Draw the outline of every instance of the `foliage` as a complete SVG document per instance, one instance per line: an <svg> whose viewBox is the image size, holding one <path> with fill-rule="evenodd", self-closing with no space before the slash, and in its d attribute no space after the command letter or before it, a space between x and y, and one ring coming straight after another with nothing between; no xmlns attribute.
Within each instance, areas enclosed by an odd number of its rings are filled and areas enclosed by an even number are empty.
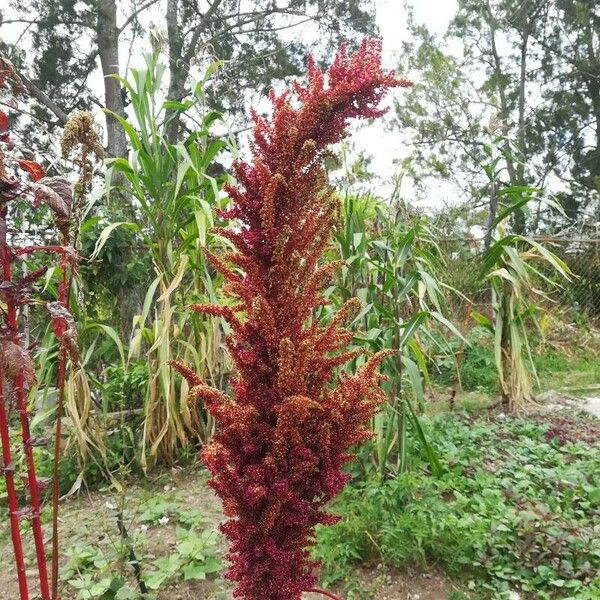
<svg viewBox="0 0 600 600"><path fill-rule="evenodd" d="M567 214L549 213L548 217L535 210L528 222L517 212L516 233L569 226L576 232L585 227L595 232L598 207L599 131L600 116L596 73L599 65L598 6L594 0L533 0L526 2L511 0L458 0L454 17L443 36L439 38L409 15L409 41L404 44L400 68L419 74L415 87L396 104L399 129L408 133L409 155L402 164L419 185L434 179L446 181L445 189L452 190L444 200L463 199L470 212L489 203L488 181L477 172L490 131L495 130L503 134L505 150L501 181L503 186L529 185L546 188L557 195Z"/></svg>
<svg viewBox="0 0 600 600"><path fill-rule="evenodd" d="M390 566L418 565L422 568L442 568L448 575L472 580L472 586L493 597L504 597L511 590L534 593L541 598L592 598L600 586L600 556L598 520L599 460L593 437L598 434L598 424L586 417L548 416L537 421L500 415L493 420L444 415L434 418L430 429L433 442L446 467L444 476L434 480L425 473L426 458L422 456L420 468L383 483L368 478L346 489L334 505L335 510L344 514L343 520L332 528L319 528L314 556L323 562L325 583L350 577L357 563L382 562ZM591 437L561 442L550 432L565 421L572 423L571 431L592 427Z"/></svg>
<svg viewBox="0 0 600 600"><path fill-rule="evenodd" d="M496 371L492 346L493 342L493 336L489 330L483 327L476 326L463 336L467 343L458 340L449 342L445 352L437 354L430 354L430 368L432 381L439 385L453 385L456 377L456 362L458 362L458 379L461 389L467 391L481 391L494 396L498 391L498 379Z"/></svg>
<svg viewBox="0 0 600 600"><path fill-rule="evenodd" d="M189 510L177 495L170 492L138 497L134 495L126 498L129 508L125 515L128 526L127 534L118 541L112 539L108 527L99 537L100 541L78 542L66 552L68 560L61 572L61 579L77 592L76 599L121 600L138 600L154 598L154 592L163 589L173 582L183 580L204 579L223 568L217 546L218 536L214 531L202 528L204 524L202 515ZM168 535L164 529L170 521L175 528L175 542L167 554L157 556L148 536L157 528L156 534ZM112 525L119 514L119 509L111 503L106 504L113 517L107 524ZM135 584L127 571L135 570L139 564L139 579Z"/></svg>
<svg viewBox="0 0 600 600"><path fill-rule="evenodd" d="M135 410L143 407L145 392L147 388L149 375L147 362L141 359L130 361L126 368L121 363L109 364L102 374L106 381L100 385L100 390L103 412L108 412L120 410Z"/></svg>
<svg viewBox="0 0 600 600"><path fill-rule="evenodd" d="M316 267L332 232L336 211L336 198L327 184L322 158L328 146L344 138L348 121L353 118L374 118L382 112L376 107L388 88L410 85L381 69L381 41L365 39L356 53L348 56L343 45L325 76L311 58L308 63L308 85L293 84L298 104L293 104L289 91L269 96L274 110L270 121L254 113L253 164L238 162L233 169L240 185L226 188L234 204L220 216L241 221L241 225L219 232L237 248L222 259L210 254L212 263L226 278L226 294L238 303L233 307L196 304L193 310L225 318L234 333L225 342L239 372L232 382L234 399L207 385L191 369L175 364L190 383L191 399L203 398L220 427L202 456L212 475L210 484L220 496L230 520L221 528L232 543L230 577L238 582L235 594L248 600L298 598L315 583L314 568L306 553L315 524L331 522L322 507L342 488L347 478L339 469L349 460L348 449L369 435L363 424L383 398L377 384L381 378L375 369L386 353L375 355L362 365L356 375L341 375L335 387L327 388L335 368L358 355L358 351L342 352L353 334L339 325L356 309L358 301L351 298L327 325L313 318L314 309L325 301L319 290L339 265L334 262ZM229 267L225 261L232 263L244 276ZM234 313L244 312L243 322Z"/></svg>
<svg viewBox="0 0 600 600"><path fill-rule="evenodd" d="M555 5L555 10L544 34L538 40L543 43L548 56L543 71L544 82L549 88L545 95L548 100L540 112L536 112L537 120L536 127L539 132L549 130L559 133L548 137L551 154L561 155L566 147L570 162L571 177L576 193L560 195L567 213L571 218L586 212L592 217L594 213L588 200L600 191L600 108L597 99L600 89L595 75L600 67L600 9L594 0L559 0ZM568 180L564 173L557 169L556 174Z"/></svg>
<svg viewBox="0 0 600 600"><path fill-rule="evenodd" d="M209 415L188 411L186 386L178 387L168 365L171 360L190 360L201 373L216 378L223 369L219 348L220 330L198 315L188 316L181 303L191 300L215 300L215 281L204 258L203 246L216 243L208 230L212 223L212 207L217 204L221 178L215 179L209 172L215 157L226 145L223 140L213 137L210 130L221 115L205 110L202 81L195 85L192 97L180 102L160 102L160 87L165 70L156 50L145 57L146 67L131 70L130 80L120 79L121 84L128 90L133 114L132 123L115 114L133 149L128 158L120 157L111 161L107 181L108 195L114 201L131 195L138 207L135 221L109 223L100 234L93 257L98 254L113 231L120 227L134 233L133 239L141 243L152 258L154 277L147 290L140 313L135 317L127 359L123 356L123 366L127 371L129 362L145 350L149 371L149 381L144 407L142 450L142 467L155 460L172 462L179 448L188 444L194 436L206 441L213 429ZM181 118L199 120L199 125L180 142L170 143L167 134L168 123L175 113Z"/></svg>
<svg viewBox="0 0 600 600"><path fill-rule="evenodd" d="M216 536L215 532L205 531L199 533L192 529L177 528L177 541L174 553L166 557L158 558L151 563L152 567L143 578L149 589L155 590L173 577L180 576L185 580L198 579L203 580L209 575L222 570L222 564L216 555Z"/></svg>
<svg viewBox="0 0 600 600"><path fill-rule="evenodd" d="M290 0L274 3L268 0L257 0L239 10L238 0L218 0L214 2L183 0L169 0L130 5L114 0L74 2L70 0L28 0L3 7L0 23L1 37L8 41L0 46L40 92L32 103L32 113L51 129L64 113L105 102L111 110L122 116L129 101L126 89L118 89L119 93L98 99L98 86L91 84L94 77L105 78L124 70L117 60L140 44L154 22L164 24L153 36L156 43L164 45L164 55L169 57L169 84L165 100L179 103L186 97L191 73L216 59L224 61L223 73L214 83L208 97L210 108L243 117L249 96L254 93L263 94L273 85L299 73L309 47L327 57L341 38L355 40L358 36L374 33L374 0ZM36 136L37 145L48 144L35 127L28 127ZM11 29L19 31L18 44L9 43ZM316 37L302 40L307 27L315 31ZM44 93L51 101L46 104L38 98ZM97 69L98 55L103 68L100 74ZM175 139L185 127L175 128ZM109 137L109 153L114 150ZM107 126L112 119L107 115Z"/></svg>
<svg viewBox="0 0 600 600"><path fill-rule="evenodd" d="M444 263L441 249L436 242L436 233L425 216L413 216L399 200L389 205L371 198L356 198L347 195L342 206L342 222L336 233L337 250L344 263L334 288L328 290L330 301L340 304L352 296L359 297L364 306L352 325L365 330L354 337L358 346L368 344L372 350L393 349L399 352L382 366L383 372L389 376L389 384L384 384L389 400L374 418L373 429L375 435L373 460L378 466L381 478L387 471L402 472L406 466L406 435L408 426L421 433L423 446L430 452L432 469L437 474L440 467L428 444L415 412L424 403L424 386L430 381L426 361L427 347L435 345L447 348L446 340L432 335L433 328L441 328L460 337L459 333L444 315L446 287L440 277ZM330 312L326 305L321 311Z"/></svg>

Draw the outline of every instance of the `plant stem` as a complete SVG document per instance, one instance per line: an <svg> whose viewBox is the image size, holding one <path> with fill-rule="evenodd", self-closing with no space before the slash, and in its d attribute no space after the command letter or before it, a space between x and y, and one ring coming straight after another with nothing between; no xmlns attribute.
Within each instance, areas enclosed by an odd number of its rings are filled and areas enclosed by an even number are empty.
<svg viewBox="0 0 600 600"><path fill-rule="evenodd" d="M22 542L19 524L18 507L18 501L15 488L14 479L14 467L11 454L8 420L5 408L5 402L3 386L4 378L4 373L0 364L0 439L2 446L2 458L3 462L1 470L5 476L8 502L11 536L14 550L19 590L20 600L29 600L26 576L26 571L23 552Z"/></svg>
<svg viewBox="0 0 600 600"><path fill-rule="evenodd" d="M57 333L59 340L59 347L57 373L57 384L58 394L56 412L54 444L52 501L52 543L51 576L52 600L58 600L58 575L59 561L58 542L59 538L58 531L59 476L59 466L61 455L62 421L65 391L66 351L62 337L65 332L65 327L62 322ZM63 254L60 263L62 273L58 286L58 302L68 311L68 287L70 282L68 278L68 263Z"/></svg>
<svg viewBox="0 0 600 600"><path fill-rule="evenodd" d="M52 600L57 600L58 596L58 512L59 490L59 465L61 453L62 421L62 417L64 401L64 390L65 368L64 348L61 346L59 351L58 374L57 373L58 393L55 428L55 442L53 462L52 514L52 546L51 569Z"/></svg>
<svg viewBox="0 0 600 600"><path fill-rule="evenodd" d="M323 595L333 600L341 600L338 596L328 591L320 589L321 588L313 588L306 591L309 593L315 593Z"/></svg>
<svg viewBox="0 0 600 600"><path fill-rule="evenodd" d="M128 559L133 571L141 593L143 594L147 594L148 590L146 585L142 578L142 573L139 560L136 554L130 537L124 523L123 510L119 508L116 516L117 526L123 543L127 546L128 552Z"/></svg>
<svg viewBox="0 0 600 600"><path fill-rule="evenodd" d="M36 475L32 449L33 442L30 431L23 374L21 371L14 379L14 390L17 408L20 420L23 443L23 448L27 469L27 480L31 501L31 523L35 546L39 577L40 589L42 600L50 600L47 569L42 530L41 529L39 487ZM17 324L16 301L9 297L6 303L6 313L5 320L11 340L15 344L20 345ZM1 247L2 255L2 281L11 283L11 271L12 255L6 244Z"/></svg>

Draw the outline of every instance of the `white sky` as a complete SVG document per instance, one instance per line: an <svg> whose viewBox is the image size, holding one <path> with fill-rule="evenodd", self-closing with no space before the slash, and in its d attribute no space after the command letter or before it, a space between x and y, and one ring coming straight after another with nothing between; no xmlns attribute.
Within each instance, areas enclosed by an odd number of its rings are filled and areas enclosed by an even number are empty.
<svg viewBox="0 0 600 600"><path fill-rule="evenodd" d="M397 173L393 160L405 157L402 136L396 131L387 131L384 122L380 120L366 126L361 127L353 137L358 149L362 149L373 157L370 170L377 175L379 180L376 186L377 192L384 197L390 194L392 187L390 180ZM398 63L397 57L403 42L407 40L406 17L403 0L377 0L376 19L383 40L384 64L394 69ZM443 35L457 8L456 0L415 0L413 8L415 20L426 25L431 32ZM419 198L411 197L413 191L409 180L403 179L401 192L414 204L425 206L439 205L441 197ZM403 90L397 90L387 98L386 104L392 106L394 97L402 94Z"/></svg>

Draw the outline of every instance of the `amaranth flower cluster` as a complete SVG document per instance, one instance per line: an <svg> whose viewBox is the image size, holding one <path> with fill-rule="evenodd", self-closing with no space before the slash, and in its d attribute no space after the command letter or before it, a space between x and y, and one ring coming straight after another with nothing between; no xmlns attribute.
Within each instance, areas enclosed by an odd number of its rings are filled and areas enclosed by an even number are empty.
<svg viewBox="0 0 600 600"><path fill-rule="evenodd" d="M201 455L212 475L210 483L220 498L229 521L221 527L231 543L229 577L238 583L234 594L246 600L297 600L315 584L315 565L308 553L315 525L332 523L336 519L324 511L325 504L340 491L348 478L341 467L351 458L347 449L370 436L365 424L383 398L377 368L383 354L373 356L353 375L344 372L332 383L335 370L357 354L345 350L353 335L340 325L357 309L358 300L348 301L326 325L314 319L315 308L326 302L320 291L339 264L318 264L336 221L337 203L321 162L327 147L344 139L349 119L369 119L383 114L377 106L388 88L411 85L381 67L381 41L365 39L355 53L348 55L343 45L325 75L309 58L307 86L294 83L292 91L269 95L274 109L270 121L253 112L252 163L240 162L233 169L239 185L226 188L233 205L220 216L237 221L235 227L217 231L236 248L221 259L209 254L210 262L226 277L225 293L235 300L233 306L195 305L194 311L223 317L233 329L226 344L237 368L237 376L232 380L233 398L205 384L184 365L174 364L191 385L191 399L202 399L217 421L217 434Z"/></svg>

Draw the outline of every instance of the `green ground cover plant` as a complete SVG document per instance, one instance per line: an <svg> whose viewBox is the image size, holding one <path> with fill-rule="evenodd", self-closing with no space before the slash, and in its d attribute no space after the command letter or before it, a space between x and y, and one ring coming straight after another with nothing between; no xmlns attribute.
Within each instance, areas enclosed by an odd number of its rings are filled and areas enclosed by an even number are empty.
<svg viewBox="0 0 600 600"><path fill-rule="evenodd" d="M438 479L430 477L425 456L417 460L410 471L381 484L374 478L366 478L345 490L335 507L345 518L331 529L319 531L316 555L324 564L323 578L326 584L351 578L358 563L384 564L391 567L413 566L438 570L463 579L482 597L506 597L511 590L539 598L595 598L600 591L600 511L600 458L597 445L598 423L584 416L548 416L537 420L500 414L492 419L462 416L435 416L429 424L429 435L438 452L446 472Z"/></svg>

